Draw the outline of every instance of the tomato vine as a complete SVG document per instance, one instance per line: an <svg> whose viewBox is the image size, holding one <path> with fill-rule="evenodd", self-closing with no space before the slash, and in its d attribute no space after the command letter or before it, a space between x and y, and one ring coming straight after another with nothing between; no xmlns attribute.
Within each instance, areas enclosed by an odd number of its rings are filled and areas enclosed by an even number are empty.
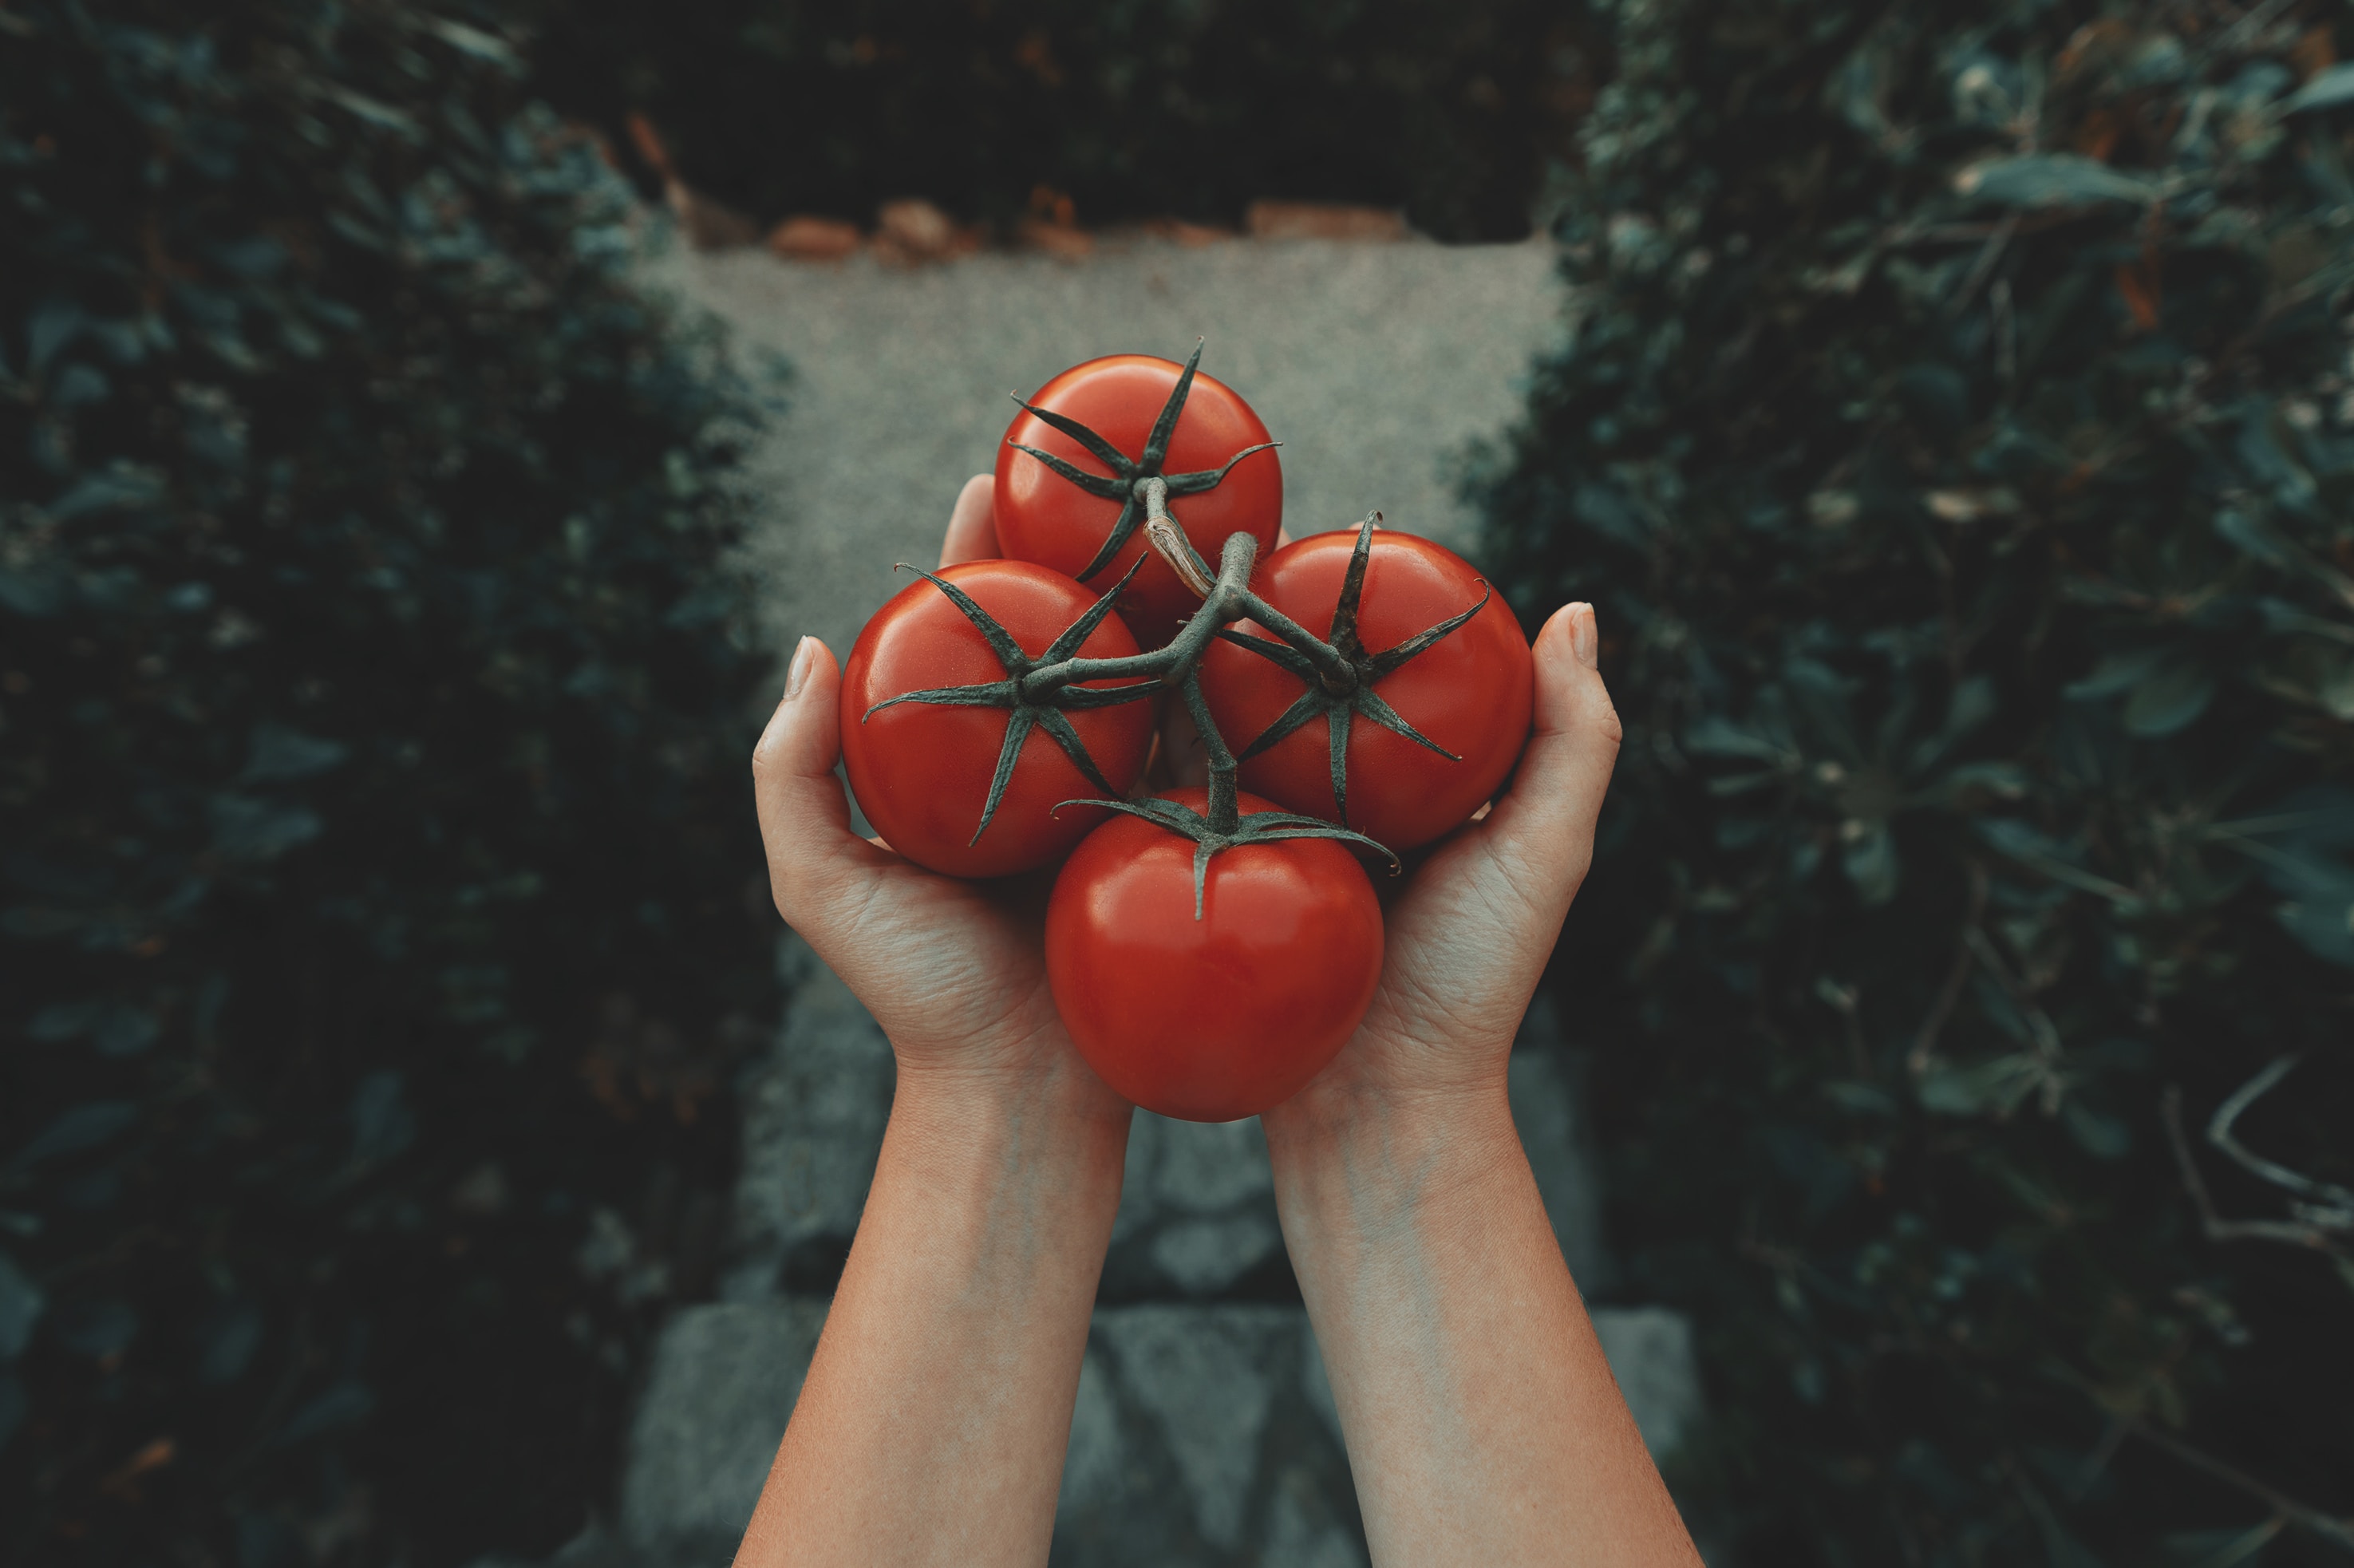
<svg viewBox="0 0 2354 1568"><path fill-rule="evenodd" d="M1029 733L1043 728L1089 781L1116 796L1065 714L1124 705L1173 691L1185 705L1208 753L1208 792L1204 811L1167 800L1090 799L1062 803L1106 808L1140 818L1193 841L1196 918L1212 856L1239 844L1299 838L1333 839L1400 867L1391 849L1345 825L1347 749L1352 717L1361 716L1452 760L1460 760L1403 717L1375 693L1376 683L1458 630L1488 606L1492 594L1385 651L1369 653L1356 630L1359 603L1380 513L1363 520L1327 639L1307 630L1249 588L1259 543L1247 530L1227 536L1214 575L1167 511L1170 497L1213 489L1243 459L1277 443L1247 446L1217 469L1172 475L1159 471L1201 358L1198 342L1138 457L1131 459L1079 420L1023 402L1024 410L1071 437L1113 471L1108 478L1023 444L1009 442L1088 493L1122 502L1122 509L1082 578L1097 574L1140 529L1150 548L1202 600L1175 639L1163 647L1121 657L1088 658L1076 652L1142 567L1144 555L1038 657L1028 656L988 611L940 575L922 572L980 631L1004 668L1003 680L911 691L874 705L863 716L901 703L1002 707L1008 724L974 842L988 831ZM1238 758L1221 732L1198 677L1202 659L1217 638L1234 642L1301 677L1306 693L1246 747L1242 757L1256 755L1320 715L1328 722L1333 796L1341 823L1286 810L1243 812L1238 806ZM1273 636L1253 636L1231 629L1245 619Z"/></svg>

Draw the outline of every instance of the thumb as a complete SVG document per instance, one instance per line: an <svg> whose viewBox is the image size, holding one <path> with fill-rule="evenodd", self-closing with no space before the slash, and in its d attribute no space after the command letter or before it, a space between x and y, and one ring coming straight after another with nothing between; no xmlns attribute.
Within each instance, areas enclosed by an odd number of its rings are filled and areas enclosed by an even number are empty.
<svg viewBox="0 0 2354 1568"><path fill-rule="evenodd" d="M940 563L942 567L968 561L996 557L1001 550L994 522L994 474L978 474L965 482L954 504L942 546Z"/></svg>
<svg viewBox="0 0 2354 1568"><path fill-rule="evenodd" d="M1582 602L1563 607L1543 627L1532 648L1535 674L1534 726L1511 788L1484 824L1489 846L1534 894L1539 888L1557 890L1564 910L1591 862L1595 831L1622 737L1622 727L1598 671L1598 629L1593 607Z"/></svg>
<svg viewBox="0 0 2354 1568"><path fill-rule="evenodd" d="M798 927L826 903L843 880L868 868L882 853L852 832L847 799L832 770L840 756L839 714L840 672L832 653L820 639L806 636L801 640L790 668L785 693L755 748L753 763L757 808L775 900L785 919Z"/></svg>

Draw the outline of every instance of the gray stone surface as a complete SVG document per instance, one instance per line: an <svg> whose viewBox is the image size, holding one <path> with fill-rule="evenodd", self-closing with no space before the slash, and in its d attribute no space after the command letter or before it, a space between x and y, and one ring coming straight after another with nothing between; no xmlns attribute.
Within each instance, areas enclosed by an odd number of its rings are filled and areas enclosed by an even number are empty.
<svg viewBox="0 0 2354 1568"><path fill-rule="evenodd" d="M657 263L657 276L727 321L740 344L783 354L795 368L790 410L754 457L755 482L767 523L753 549L777 638L815 631L843 655L871 610L905 583L891 563L932 564L950 503L967 476L991 469L1010 415L1009 388L1028 392L1067 366L1110 352L1140 351L1181 358L1204 335L1204 367L1248 397L1283 447L1287 523L1295 535L1351 524L1377 506L1394 524L1468 549L1472 520L1452 492L1453 467L1467 441L1499 434L1519 417L1531 357L1557 340L1562 297L1548 241L1486 247L1238 241L1193 249L1140 238L1071 266L1022 255L983 254L943 265L893 270L864 258L840 264L787 263L757 250L700 255L676 250Z"/></svg>
<svg viewBox="0 0 2354 1568"><path fill-rule="evenodd" d="M1131 1564L1363 1564L1365 1553L1344 1453L1333 1427L1317 1414L1308 1369L1318 1366L1305 1315L1298 1307L1172 1304L1098 1308L1086 1362L1058 1510L1053 1563L1073 1568Z"/></svg>
<svg viewBox="0 0 2354 1568"><path fill-rule="evenodd" d="M1514 1052L1508 1067L1511 1109L1538 1187L1574 1278L1588 1297L1607 1295L1617 1285L1616 1268L1606 1244L1602 1225L1598 1187L1594 1176L1595 1150L1584 1107L1584 1088L1588 1062L1584 1054L1529 1044L1525 1031L1522 1048Z"/></svg>
<svg viewBox="0 0 2354 1568"><path fill-rule="evenodd" d="M1595 1308L1591 1315L1597 1336L1647 1446L1656 1460L1673 1452L1703 1412L1691 1321L1682 1314L1662 1307Z"/></svg>
<svg viewBox="0 0 2354 1568"><path fill-rule="evenodd" d="M1231 1549L1239 1544L1252 1480L1258 1468L1258 1448L1275 1393L1274 1375L1297 1368L1297 1340L1304 1330L1304 1314L1275 1307L1193 1308L1177 1306L1144 1306L1108 1311L1096 1329L1109 1349L1123 1388L1151 1417L1191 1499L1197 1529L1212 1545Z"/></svg>
<svg viewBox="0 0 2354 1568"><path fill-rule="evenodd" d="M1256 1118L1220 1125L1178 1121L1139 1111L1132 1123L1121 1197L1105 1275L1106 1293L1121 1299L1149 1295L1202 1297L1223 1291L1278 1255L1281 1245L1263 1132Z"/></svg>
<svg viewBox="0 0 2354 1568"><path fill-rule="evenodd" d="M796 935L784 936L782 959L791 988L788 1014L775 1048L745 1084L742 1148L734 1222L738 1263L726 1277L724 1293L733 1298L758 1300L779 1286L786 1265L811 1244L840 1254L855 1232L880 1149L896 1075L887 1041L864 1007Z"/></svg>
<svg viewBox="0 0 2354 1568"><path fill-rule="evenodd" d="M714 1542L731 1550L748 1521L808 1369L828 1308L822 1301L790 1300L764 1304L718 1303L685 1308L673 1316L663 1332L632 1429L621 1497L621 1535L635 1547L673 1549L681 1559L706 1556Z"/></svg>
<svg viewBox="0 0 2354 1568"><path fill-rule="evenodd" d="M1331 1388L1305 1313L1296 1307L1182 1303L1098 1308L1079 1383L1057 1513L1053 1562L1069 1568L1119 1564L1363 1564L1363 1532ZM665 1330L632 1434L620 1531L599 1549L641 1564L718 1564L727 1560L757 1499L824 1323L823 1304L787 1299L764 1305L718 1304L684 1309ZM1652 1452L1670 1453L1700 1408L1688 1323L1656 1307L1595 1309L1595 1327Z"/></svg>

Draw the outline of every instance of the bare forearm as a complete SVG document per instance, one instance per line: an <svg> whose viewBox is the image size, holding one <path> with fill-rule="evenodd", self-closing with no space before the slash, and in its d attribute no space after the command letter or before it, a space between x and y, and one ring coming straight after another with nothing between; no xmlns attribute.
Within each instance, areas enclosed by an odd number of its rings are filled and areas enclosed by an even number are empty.
<svg viewBox="0 0 2354 1568"><path fill-rule="evenodd" d="M974 1085L902 1080L867 1204L816 1356L737 1562L748 1568L810 1563L1043 1563L1091 1308L1116 1207L1129 1112L1074 1064L1061 1083L1014 1098Z"/></svg>
<svg viewBox="0 0 2354 1568"><path fill-rule="evenodd" d="M1691 1564L1699 1561L1617 1390L1561 1255L1513 1127L1500 1080L1491 1096L1434 1097L1405 1109L1375 1095L1306 1097L1266 1118L1286 1239L1334 1387L1375 1563L1398 1565L1433 1563Z"/></svg>

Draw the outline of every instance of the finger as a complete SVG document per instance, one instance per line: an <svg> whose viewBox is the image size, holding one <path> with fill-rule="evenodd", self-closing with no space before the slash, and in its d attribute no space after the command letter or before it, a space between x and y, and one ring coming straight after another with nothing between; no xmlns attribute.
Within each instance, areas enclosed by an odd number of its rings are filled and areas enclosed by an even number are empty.
<svg viewBox="0 0 2354 1568"><path fill-rule="evenodd" d="M756 747L753 762L758 815L769 866L773 896L788 921L800 927L811 913L823 906L843 878L869 868L883 854L852 832L847 797L833 770L840 755L839 717L840 672L832 653L819 638L804 636L796 649L783 697Z"/></svg>
<svg viewBox="0 0 2354 1568"><path fill-rule="evenodd" d="M1590 863L1595 830L1622 737L1621 726L1598 671L1598 629L1592 606L1576 602L1557 611L1541 630L1532 651L1535 668L1534 726L1510 792L1497 803L1481 830L1491 851L1535 885L1572 893Z"/></svg>
<svg viewBox="0 0 2354 1568"><path fill-rule="evenodd" d="M966 482L956 500L946 532L939 563L942 567L974 560L994 558L1002 554L993 517L993 474L977 474Z"/></svg>

